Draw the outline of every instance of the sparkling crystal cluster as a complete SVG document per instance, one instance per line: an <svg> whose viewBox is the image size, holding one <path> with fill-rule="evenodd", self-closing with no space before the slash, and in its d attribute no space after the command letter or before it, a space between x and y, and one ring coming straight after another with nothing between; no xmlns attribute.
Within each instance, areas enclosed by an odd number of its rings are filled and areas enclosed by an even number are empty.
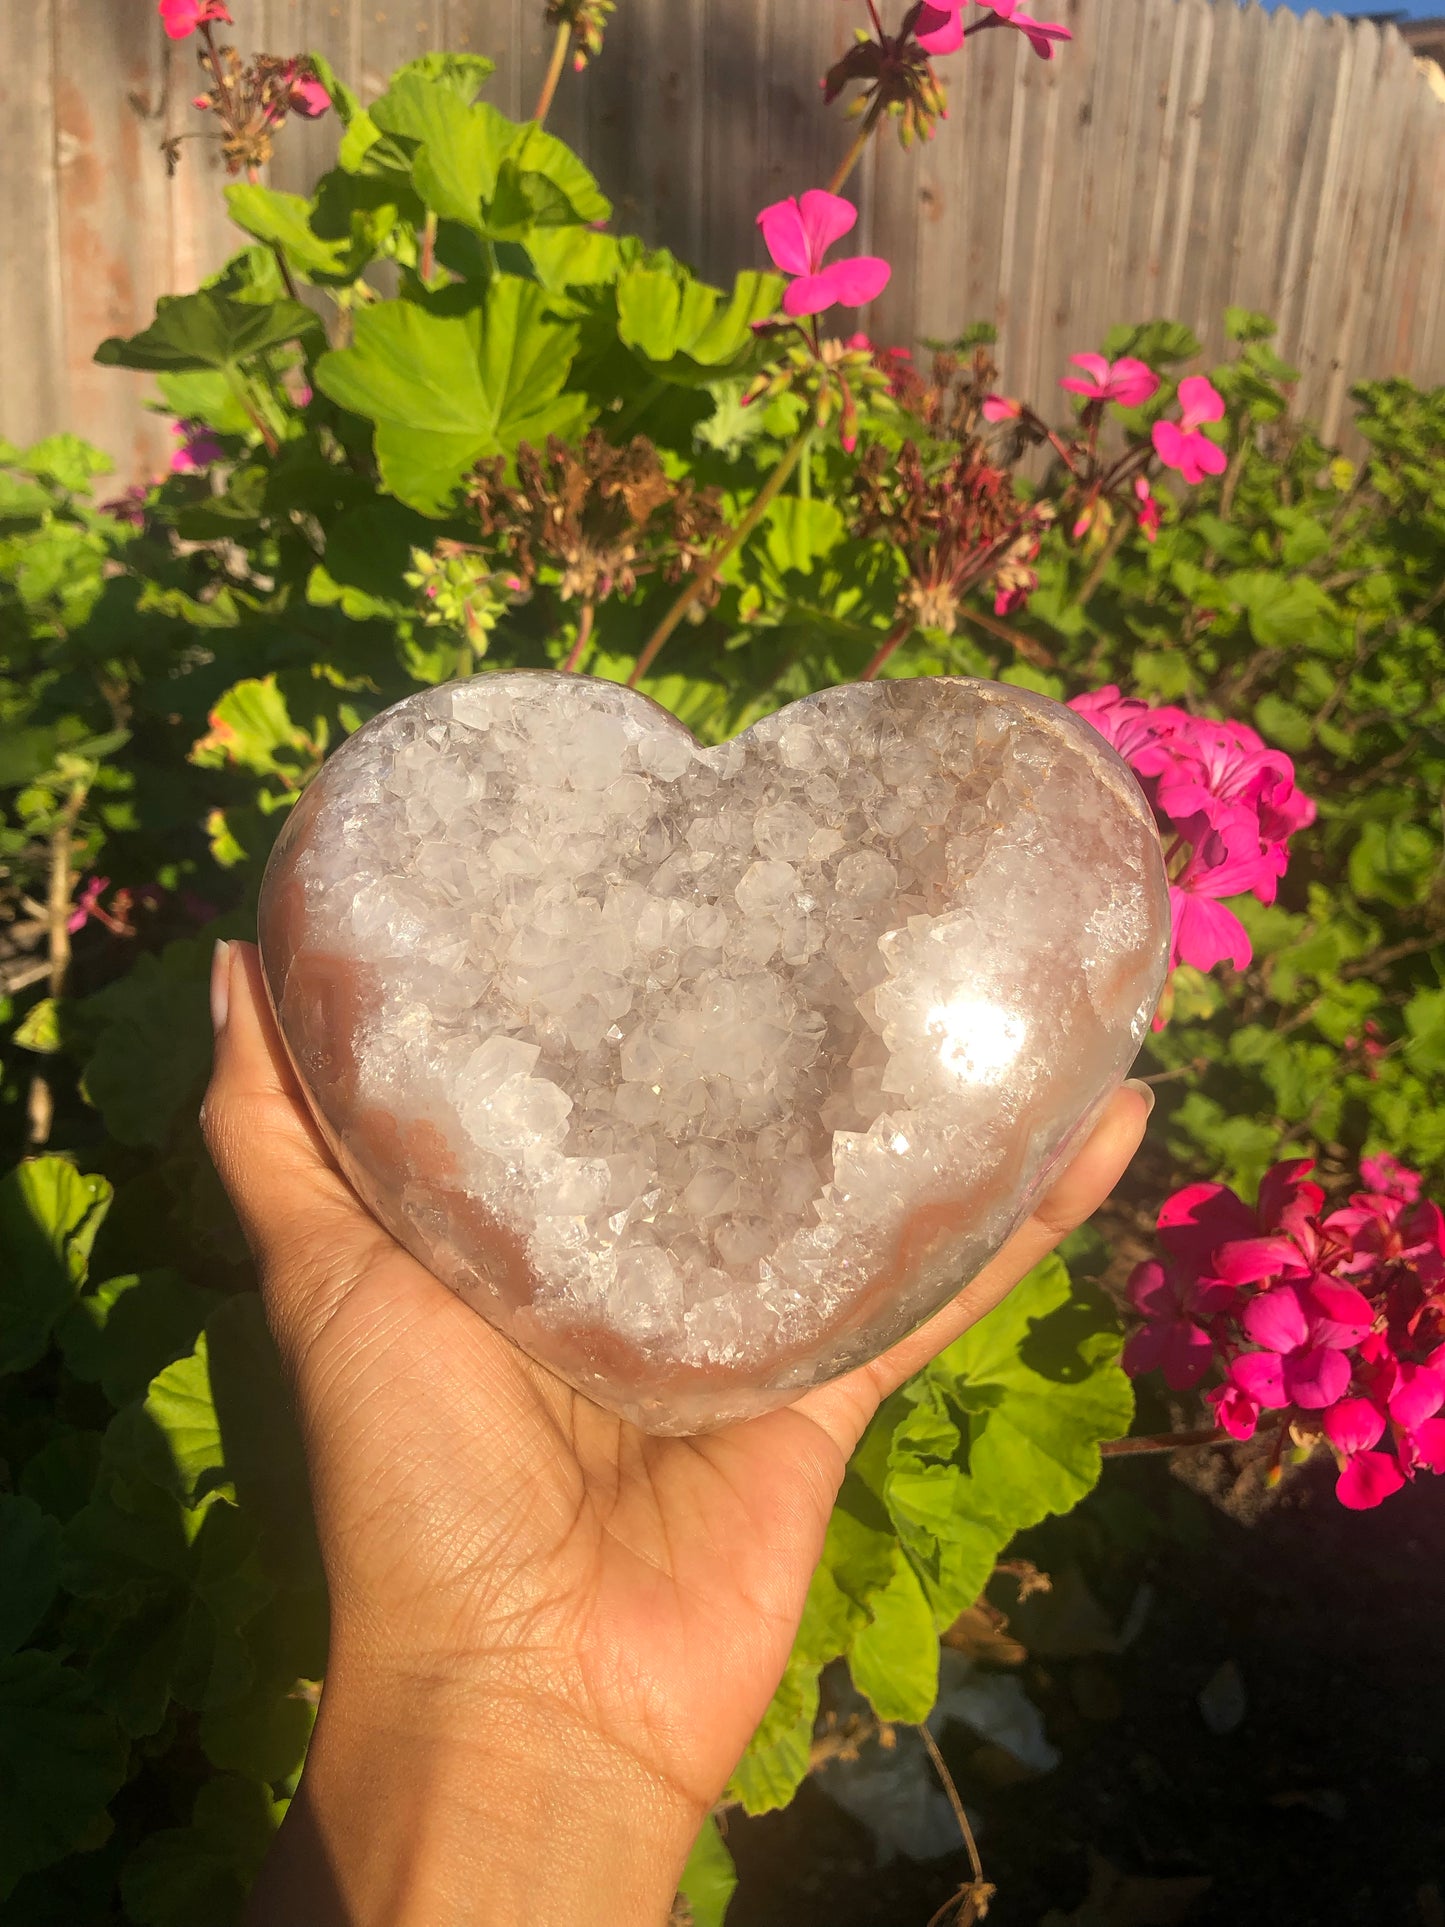
<svg viewBox="0 0 1445 1927"><path fill-rule="evenodd" d="M381 715L337 750L291 815L262 892L262 956L283 1032L324 1130L361 1195L393 1233L478 1310L582 1390L653 1430L692 1431L766 1407L881 1350L932 1311L998 1248L1128 1069L1161 990L1170 928L1166 879L1152 818L1129 772L1097 734L1056 703L1002 685L942 678L843 686L795 704L712 750L646 698L591 678L494 673L419 694Z"/></svg>

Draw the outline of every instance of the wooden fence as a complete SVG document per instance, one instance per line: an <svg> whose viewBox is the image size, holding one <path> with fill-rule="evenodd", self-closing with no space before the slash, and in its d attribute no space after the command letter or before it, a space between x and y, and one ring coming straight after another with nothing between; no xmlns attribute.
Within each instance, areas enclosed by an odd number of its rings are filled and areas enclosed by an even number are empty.
<svg viewBox="0 0 1445 1927"><path fill-rule="evenodd" d="M887 129L852 182L862 208L858 241L893 261L893 280L867 324L884 341L953 334L971 319L997 323L1004 383L1013 391L1047 399L1069 353L1096 345L1111 323L1166 315L1188 321L1215 350L1228 302L1277 317L1282 350L1301 370L1297 407L1335 437L1348 421L1348 384L1389 372L1445 382L1445 109L1396 31L1371 24L1199 0L1035 0L1076 35L1052 63L1036 60L1019 33L988 33L946 64L952 111L934 141L905 155ZM194 42L168 43L149 0L6 0L0 7L0 433L20 442L66 427L109 449L124 480L154 472L170 446L165 424L143 410L146 381L91 365L98 340L145 324L159 293L190 288L238 243L219 197L222 175L210 143L191 141L172 181L157 149L163 135L196 131ZM620 0L600 62L580 78L566 73L550 125L580 148L617 204L619 222L720 277L762 260L753 214L764 202L826 181L852 126L820 103L818 77L850 40L857 0ZM512 115L529 113L548 52L540 0L231 0L239 46L286 53L317 47L370 98L400 60L435 46L483 50L499 63L490 96ZM336 134L332 120L286 127L271 179L304 190L329 161Z"/></svg>

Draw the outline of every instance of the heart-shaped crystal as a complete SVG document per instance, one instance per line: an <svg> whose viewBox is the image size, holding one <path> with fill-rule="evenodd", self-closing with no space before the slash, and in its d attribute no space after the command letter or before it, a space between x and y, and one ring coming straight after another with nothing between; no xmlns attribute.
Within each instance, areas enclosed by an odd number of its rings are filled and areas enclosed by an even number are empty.
<svg viewBox="0 0 1445 1927"><path fill-rule="evenodd" d="M878 1353L940 1306L1004 1242L1128 1070L1164 982L1170 915L1164 864L1149 808L1126 766L1087 724L1049 700L992 682L934 678L845 685L795 703L718 748L702 748L676 719L644 697L588 677L498 672L414 695L361 728L330 759L292 812L267 871L260 913L263 962L283 1034L321 1126L356 1190L387 1229L467 1302L576 1387L652 1431L690 1432L763 1409Z"/></svg>

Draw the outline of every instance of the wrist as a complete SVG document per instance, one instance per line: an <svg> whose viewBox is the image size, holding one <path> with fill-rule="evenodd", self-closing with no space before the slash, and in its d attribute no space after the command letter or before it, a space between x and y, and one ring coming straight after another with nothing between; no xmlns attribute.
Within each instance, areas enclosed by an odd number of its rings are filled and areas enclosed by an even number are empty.
<svg viewBox="0 0 1445 1927"><path fill-rule="evenodd" d="M452 1927L664 1927L681 1870L705 1813L700 1805L578 1719L534 1693L500 1690L482 1696L441 1685L349 1680L332 1673L327 1683L301 1787L251 1901L250 1927Z"/></svg>

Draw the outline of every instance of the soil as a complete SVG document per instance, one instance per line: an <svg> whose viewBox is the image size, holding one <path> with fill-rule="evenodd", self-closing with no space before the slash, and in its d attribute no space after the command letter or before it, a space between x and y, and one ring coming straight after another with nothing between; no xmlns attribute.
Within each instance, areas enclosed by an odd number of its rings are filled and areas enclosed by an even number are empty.
<svg viewBox="0 0 1445 1927"><path fill-rule="evenodd" d="M1064 1759L1050 1775L1001 1786L1000 1754L955 1725L943 1746L977 1829L985 1876L996 1885L990 1927L1445 1927L1445 1479L1423 1478L1372 1513L1350 1514L1334 1501L1328 1466L1311 1464L1271 1495L1251 1468L1236 1483L1227 1461L1212 1454L1111 1464L1098 1491L1070 1518L1038 1531L1021 1550L1068 1584L1016 1611L1011 1628L1030 1650L1020 1676ZM878 1866L870 1833L809 1782L788 1810L754 1819L731 1815L727 1837L741 1876L727 1927L924 1927L967 1875L964 1858ZM1131 1622L1137 1629L1121 1651L1111 1631Z"/></svg>

